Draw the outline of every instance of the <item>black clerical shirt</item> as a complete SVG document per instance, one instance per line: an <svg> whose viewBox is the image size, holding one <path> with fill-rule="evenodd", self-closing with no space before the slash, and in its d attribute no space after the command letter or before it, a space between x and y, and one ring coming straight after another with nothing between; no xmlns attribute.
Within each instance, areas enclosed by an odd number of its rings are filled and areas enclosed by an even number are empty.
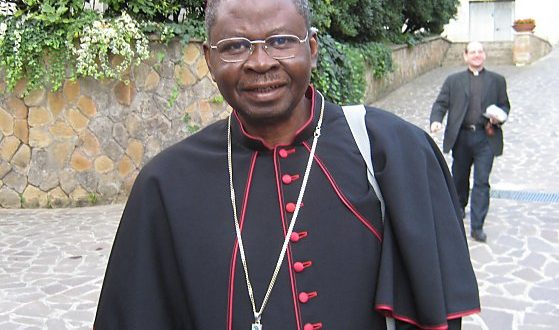
<svg viewBox="0 0 559 330"><path fill-rule="evenodd" d="M470 84L469 103L468 108L463 124L466 126L483 124L483 117L482 115L483 111L481 105L482 104L483 80L484 70L480 70L477 74L471 71L469 77Z"/></svg>

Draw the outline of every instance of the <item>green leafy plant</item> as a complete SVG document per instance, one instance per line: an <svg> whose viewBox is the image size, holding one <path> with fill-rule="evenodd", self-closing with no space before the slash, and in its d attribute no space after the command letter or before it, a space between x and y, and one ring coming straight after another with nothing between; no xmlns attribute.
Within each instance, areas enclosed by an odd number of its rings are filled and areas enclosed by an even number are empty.
<svg viewBox="0 0 559 330"><path fill-rule="evenodd" d="M535 25L535 19L531 18L525 18L523 19L515 19L514 21L514 25L518 25L525 24Z"/></svg>
<svg viewBox="0 0 559 330"><path fill-rule="evenodd" d="M312 14L312 25L318 29L320 46L318 68L313 72L312 81L320 89L324 91L326 97L333 101L343 103L357 103L363 100L365 87L364 68L372 69L374 78L380 79L392 70L391 49L386 45L391 43L413 45L430 33L440 33L443 27L457 12L459 0L419 0L415 1L397 0L309 0Z"/></svg>
<svg viewBox="0 0 559 330"><path fill-rule="evenodd" d="M174 17L178 16L180 9L180 5L177 1L167 0L156 1L144 0L132 0L128 1L116 0L103 0L102 2L106 3L109 7L107 11L107 15L118 15L123 12L128 12L133 16L139 19L146 20L150 20L163 21L168 16Z"/></svg>
<svg viewBox="0 0 559 330"><path fill-rule="evenodd" d="M363 101L366 88L365 71L367 67L372 68L374 77L379 79L392 70L391 49L383 44L379 43L367 43L363 44L343 43L337 41L332 37L328 35L324 35L320 37L321 45L319 49L319 60L317 68L312 74L312 81L315 86L324 93L324 96L331 101L342 104L359 103Z"/></svg>
<svg viewBox="0 0 559 330"><path fill-rule="evenodd" d="M71 17L67 16L68 10L65 6L54 7L47 2L38 12L31 13L21 10L14 16L0 17L0 49L0 67L4 68L8 89L11 90L20 79L24 78L28 81L26 87L28 91L45 84L49 85L56 90L67 77L66 67L72 68L73 59L69 50L72 46L72 42L82 29L93 21L98 14L91 12L81 12Z"/></svg>
<svg viewBox="0 0 559 330"><path fill-rule="evenodd" d="M112 20L103 19L95 20L91 26L86 26L79 38L79 43L77 47L73 48L73 52L76 57L76 70L79 75L93 77L97 79L112 78L120 79L123 73L131 66L137 64L149 57L148 40L140 30L138 25L128 14L124 13L119 17ZM111 63L111 56L118 56L121 60L119 64Z"/></svg>
<svg viewBox="0 0 559 330"><path fill-rule="evenodd" d="M220 94L213 97L209 100L210 103L217 104L223 104L225 101L222 95Z"/></svg>
<svg viewBox="0 0 559 330"><path fill-rule="evenodd" d="M191 116L187 113L185 113L182 118L183 123L185 124L186 132L190 134L192 134L196 132L200 129L200 127L192 122L192 120Z"/></svg>
<svg viewBox="0 0 559 330"><path fill-rule="evenodd" d="M187 43L192 35L200 39L204 39L203 16L203 0L179 1L151 1L147 0L125 1L108 1L112 3L123 3L122 8L130 11L124 13L108 10L104 14L85 8L86 0L25 0L12 2L15 9L0 15L0 70L10 92L19 81L25 78L26 84L24 93L43 86L57 90L67 78L74 79L80 77L127 79L122 75L130 67L147 58L148 50L148 35L154 35L158 41L167 42L174 38L179 38L183 43ZM176 10L177 6L185 9L180 22ZM154 20L137 22L133 17L147 17ZM173 13L177 14L171 21L168 16Z"/></svg>
<svg viewBox="0 0 559 330"><path fill-rule="evenodd" d="M323 33L327 33L340 42L349 41L361 43L365 42L400 42L403 35L415 35L419 33L430 33L439 34L444 26L457 12L459 0L416 0L412 1L398 0L309 0L313 16L313 25Z"/></svg>
<svg viewBox="0 0 559 330"><path fill-rule="evenodd" d="M20 206L23 207L24 207L24 205L26 202L26 200L22 193L19 194Z"/></svg>
<svg viewBox="0 0 559 330"><path fill-rule="evenodd" d="M440 34L443 30L444 25L452 18L456 15L459 2L459 0L417 0L413 1L404 1L404 9L403 13L405 18L405 27L404 32L412 33L424 30L425 31L436 34Z"/></svg>
<svg viewBox="0 0 559 330"><path fill-rule="evenodd" d="M392 59L392 49L385 45L381 43L369 42L370 43L359 44L358 46L365 62L371 70L372 69L374 78L379 79L383 78L385 75L393 70Z"/></svg>
<svg viewBox="0 0 559 330"><path fill-rule="evenodd" d="M174 105L177 99L180 94L180 90L177 84L174 85L168 100L167 101L168 105L168 109L172 108Z"/></svg>
<svg viewBox="0 0 559 330"><path fill-rule="evenodd" d="M89 192L88 195L88 200L91 205L94 205L98 203L98 198L97 194L93 192Z"/></svg>
<svg viewBox="0 0 559 330"><path fill-rule="evenodd" d="M199 20L190 20L187 24L183 23L165 22L160 22L146 21L141 24L141 28L143 32L156 38L163 43L167 43L177 37L183 44L187 44L190 40L190 38L194 38L198 40L205 40L205 29L203 21Z"/></svg>
<svg viewBox="0 0 559 330"><path fill-rule="evenodd" d="M129 13L133 17L141 21L162 22L171 22L180 23L192 20L203 21L204 16L205 0L100 0L109 6L105 13L108 16L117 16L124 11Z"/></svg>
<svg viewBox="0 0 559 330"><path fill-rule="evenodd" d="M162 51L158 51L156 55L156 59L157 63L162 63L166 56L166 53Z"/></svg>

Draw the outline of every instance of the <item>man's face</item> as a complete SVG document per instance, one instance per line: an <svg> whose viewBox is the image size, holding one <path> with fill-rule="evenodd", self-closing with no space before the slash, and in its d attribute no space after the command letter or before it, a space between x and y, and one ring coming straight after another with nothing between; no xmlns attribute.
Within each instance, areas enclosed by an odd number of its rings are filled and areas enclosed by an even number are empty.
<svg viewBox="0 0 559 330"><path fill-rule="evenodd" d="M468 45L467 50L464 54L464 59L466 63L470 68L478 71L482 69L485 61L486 57L483 47L479 42L473 42Z"/></svg>
<svg viewBox="0 0 559 330"><path fill-rule="evenodd" d="M305 21L291 0L224 0L218 7L215 24L211 28L208 45L204 45L205 57L212 76L225 99L240 114L243 119L254 124L265 124L285 120L299 107L303 107L303 96L310 82L311 69L316 65L318 47L315 33L309 32L309 40L297 46L293 58L277 60L268 55L261 44L255 44L253 52L245 61L230 63L222 60L216 49L210 49L209 44L214 45L224 38L242 37L252 40L263 40L273 35L284 34L295 35L304 40L307 31Z"/></svg>

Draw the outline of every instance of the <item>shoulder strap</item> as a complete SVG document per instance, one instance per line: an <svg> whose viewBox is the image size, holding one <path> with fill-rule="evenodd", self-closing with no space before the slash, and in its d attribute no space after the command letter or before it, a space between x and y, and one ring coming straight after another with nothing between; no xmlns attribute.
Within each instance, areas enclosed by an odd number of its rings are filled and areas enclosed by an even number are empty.
<svg viewBox="0 0 559 330"><path fill-rule="evenodd" d="M375 179L371 153L370 142L365 123L365 117L366 111L364 105L342 106L343 111L359 150L367 166L367 177L369 182L372 186L381 204L382 221L384 221L385 213L385 205L378 182Z"/></svg>
<svg viewBox="0 0 559 330"><path fill-rule="evenodd" d="M379 185L375 178L372 160L369 136L366 129L365 118L366 110L364 105L353 105L351 106L343 106L342 109L359 150L367 166L367 177L369 182L373 188L381 204L382 219L384 223L385 211L385 206ZM394 318L386 317L386 330L395 330L396 328Z"/></svg>

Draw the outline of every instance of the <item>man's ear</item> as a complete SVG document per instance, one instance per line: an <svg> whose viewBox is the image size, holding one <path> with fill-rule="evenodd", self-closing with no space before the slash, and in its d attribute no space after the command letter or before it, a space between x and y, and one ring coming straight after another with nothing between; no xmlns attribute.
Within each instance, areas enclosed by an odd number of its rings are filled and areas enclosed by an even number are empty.
<svg viewBox="0 0 559 330"><path fill-rule="evenodd" d="M317 67L318 56L319 46L317 34L316 30L311 28L311 29L309 37L310 53L311 57L311 68L314 69Z"/></svg>
<svg viewBox="0 0 559 330"><path fill-rule="evenodd" d="M215 82L216 81L215 77L213 73L213 67L211 61L211 55L210 51L211 51L210 47L206 41L203 45L203 47L204 57L210 73L213 81Z"/></svg>

